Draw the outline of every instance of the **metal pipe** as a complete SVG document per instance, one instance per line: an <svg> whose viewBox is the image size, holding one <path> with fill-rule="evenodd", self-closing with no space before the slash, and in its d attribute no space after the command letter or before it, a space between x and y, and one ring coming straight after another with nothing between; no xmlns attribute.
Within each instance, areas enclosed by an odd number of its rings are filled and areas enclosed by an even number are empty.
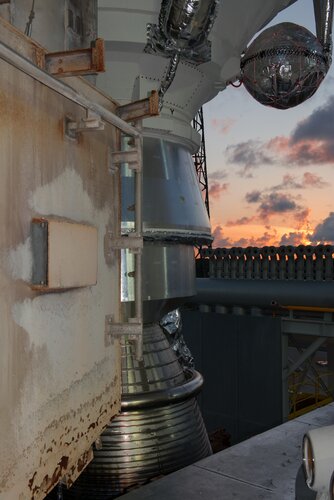
<svg viewBox="0 0 334 500"><path fill-rule="evenodd" d="M139 157L139 168L135 172L135 231L138 237L142 237L142 203L143 199L142 174L142 137L135 138L135 144ZM141 323L143 322L143 309L142 286L142 252L138 250L135 256L135 312L136 320ZM136 341L136 360L142 360L143 356L143 334ZM138 127L141 131L141 124L138 124Z"/></svg>
<svg viewBox="0 0 334 500"><path fill-rule="evenodd" d="M200 391L203 384L203 378L201 374L195 370L188 370L186 374L190 380L181 385L172 387L159 391L153 391L145 393L127 394L123 394L122 397L121 406L123 411L127 411L133 409L152 407L156 407L160 405L164 405L181 401L195 396Z"/></svg>
<svg viewBox="0 0 334 500"><path fill-rule="evenodd" d="M332 34L333 12L333 0L313 0L314 5L314 9L316 28L317 37L323 46L324 52L328 54L330 60L331 57L332 49Z"/></svg>
<svg viewBox="0 0 334 500"><path fill-rule="evenodd" d="M321 282L299 281L289 280L285 281L273 280L232 280L201 278L197 278L196 283L197 295L189 299L187 303L206 304L219 304L227 306L253 306L275 308L282 306L303 306L318 307L322 308L327 307L334 307L334 282Z"/></svg>
<svg viewBox="0 0 334 500"><path fill-rule="evenodd" d="M102 106L89 100L81 94L60 80L58 80L42 69L38 67L30 61L13 50L4 43L0 42L0 58L23 72L29 76L73 102L94 113L99 115L103 120L121 130L131 136L140 137L140 133L137 129L133 127L113 113Z"/></svg>

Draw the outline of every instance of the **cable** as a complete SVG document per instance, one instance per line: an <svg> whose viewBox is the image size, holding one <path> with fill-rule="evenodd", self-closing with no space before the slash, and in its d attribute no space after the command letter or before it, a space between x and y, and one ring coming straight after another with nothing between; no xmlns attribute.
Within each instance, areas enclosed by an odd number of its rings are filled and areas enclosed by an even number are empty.
<svg viewBox="0 0 334 500"><path fill-rule="evenodd" d="M26 22L25 35L31 37L32 31L32 24L35 17L35 9L34 11L35 4L35 0L32 0L32 4L28 19L28 20L27 24Z"/></svg>

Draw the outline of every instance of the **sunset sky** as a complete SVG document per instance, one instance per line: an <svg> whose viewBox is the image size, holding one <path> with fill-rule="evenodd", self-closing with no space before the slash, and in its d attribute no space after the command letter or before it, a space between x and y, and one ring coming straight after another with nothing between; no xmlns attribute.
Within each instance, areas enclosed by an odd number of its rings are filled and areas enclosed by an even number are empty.
<svg viewBox="0 0 334 500"><path fill-rule="evenodd" d="M296 245L302 243L334 242L334 204L333 195L334 173L334 70L333 65L316 94L300 106L284 111L263 106L255 101L242 86L238 88L229 87L204 107L206 146L212 232L215 238L214 246L233 246ZM315 34L313 0L300 0L274 19L273 24L288 21L303 25Z"/></svg>

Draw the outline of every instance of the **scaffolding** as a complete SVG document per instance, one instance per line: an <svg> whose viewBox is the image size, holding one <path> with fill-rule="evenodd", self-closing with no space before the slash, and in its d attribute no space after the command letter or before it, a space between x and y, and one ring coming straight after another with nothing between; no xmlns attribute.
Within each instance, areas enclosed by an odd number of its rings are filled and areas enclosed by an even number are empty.
<svg viewBox="0 0 334 500"><path fill-rule="evenodd" d="M207 172L206 152L205 143L204 119L203 112L203 108L200 108L197 114L194 118L192 124L195 131L199 133L201 139L200 142L200 146L197 152L193 156L194 162L199 184L202 192L203 198L207 211L209 217L210 217L209 194Z"/></svg>

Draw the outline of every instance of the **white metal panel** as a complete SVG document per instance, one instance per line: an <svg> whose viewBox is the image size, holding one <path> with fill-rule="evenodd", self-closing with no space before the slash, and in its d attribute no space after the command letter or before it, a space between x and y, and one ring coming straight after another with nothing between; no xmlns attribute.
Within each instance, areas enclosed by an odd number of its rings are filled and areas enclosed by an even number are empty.
<svg viewBox="0 0 334 500"><path fill-rule="evenodd" d="M48 267L47 284L50 289L82 287L97 284L98 233L96 228L85 224L78 224L71 222L59 221L50 219L47 223L48 227Z"/></svg>

